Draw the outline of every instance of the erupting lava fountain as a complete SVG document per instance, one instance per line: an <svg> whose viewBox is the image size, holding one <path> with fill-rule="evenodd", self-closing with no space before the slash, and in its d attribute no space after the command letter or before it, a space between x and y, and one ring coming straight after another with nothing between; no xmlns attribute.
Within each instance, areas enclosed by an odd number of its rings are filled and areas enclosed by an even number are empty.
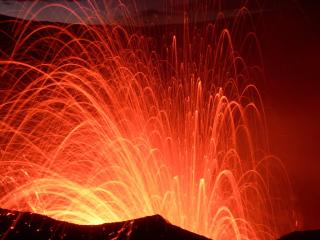
<svg viewBox="0 0 320 240"><path fill-rule="evenodd" d="M30 20L35 19L44 11L62 9L80 21L81 25L51 23L36 23L32 21L10 20L0 24L12 26L1 34L8 36L8 31L12 31L12 46L1 50L0 69L1 82L0 103L0 206L4 208L35 212L61 220L83 224L95 224L125 220L159 213L172 223L194 232L216 239L272 239L279 232L277 214L284 215L286 211L280 208L288 204L278 200L279 194L289 195L290 188L278 160L269 154L262 103L255 84L263 78L259 56L259 50L248 9L243 7L227 18L219 7L221 2L199 1L195 7L193 1L181 4L182 16L175 15L178 2L166 1L161 21L166 22L166 26L143 26L142 12L137 3L130 2L130 8L120 2L110 12L107 0L103 8L94 1L88 0L85 8L79 1L77 12L60 1L37 7L40 2L36 2L23 12ZM121 12L121 17L115 14Z"/></svg>

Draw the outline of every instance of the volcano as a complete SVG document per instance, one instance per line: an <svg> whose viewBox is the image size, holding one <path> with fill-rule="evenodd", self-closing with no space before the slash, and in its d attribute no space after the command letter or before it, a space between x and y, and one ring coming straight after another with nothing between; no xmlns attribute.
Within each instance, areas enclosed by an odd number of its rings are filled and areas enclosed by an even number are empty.
<svg viewBox="0 0 320 240"><path fill-rule="evenodd" d="M4 209L0 209L0 238L3 240L50 240L91 240L122 240L126 239L137 240L149 239L158 240L170 239L179 240L208 240L208 238L190 232L171 224L159 215L155 215L127 221L97 225L79 225L56 220L43 215L27 212L22 212Z"/></svg>
<svg viewBox="0 0 320 240"><path fill-rule="evenodd" d="M279 240L319 240L320 238L320 230L311 230L307 231L296 231L288 234L280 238Z"/></svg>

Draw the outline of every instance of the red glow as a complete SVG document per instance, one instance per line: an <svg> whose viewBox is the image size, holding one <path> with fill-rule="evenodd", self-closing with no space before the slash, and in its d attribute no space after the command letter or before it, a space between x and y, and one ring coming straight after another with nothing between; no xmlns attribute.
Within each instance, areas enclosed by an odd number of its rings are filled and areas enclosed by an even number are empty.
<svg viewBox="0 0 320 240"><path fill-rule="evenodd" d="M32 211L75 223L90 224L118 221L155 214L160 214L174 224L215 239L273 239L279 230L273 224L282 205L273 199L272 181L276 178L283 192L289 192L286 180L276 169L280 169L277 160L269 155L265 133L263 108L258 91L254 85L263 75L259 67L246 64L241 47L258 50L254 34L239 33L235 30L250 16L243 7L229 24L221 13L215 22L194 31L186 14L181 36L169 33L160 41L161 49L156 49L152 38L136 32L129 26L119 23L107 27L86 25L75 31L71 26L53 25L30 26L26 23L16 25L16 43L12 55L1 58L0 65L1 81L7 81L10 87L1 98L0 111L1 150L0 185L4 193L0 197L0 207ZM134 21L129 17L130 22L134 27Z"/></svg>

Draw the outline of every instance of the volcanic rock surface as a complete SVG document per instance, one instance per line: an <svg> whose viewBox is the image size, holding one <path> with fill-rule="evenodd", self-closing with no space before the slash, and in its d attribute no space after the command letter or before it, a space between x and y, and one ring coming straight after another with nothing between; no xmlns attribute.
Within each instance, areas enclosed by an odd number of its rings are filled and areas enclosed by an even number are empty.
<svg viewBox="0 0 320 240"><path fill-rule="evenodd" d="M187 240L208 240L208 238L203 237L175 226L171 224L159 215L151 216L122 222L110 223L98 225L79 225L56 220L45 216L33 213L8 210L4 209L0 209L0 239L3 240L124 240L128 239L133 240Z"/></svg>
<svg viewBox="0 0 320 240"><path fill-rule="evenodd" d="M311 230L309 231L296 231L288 234L280 238L279 240L320 240L320 230Z"/></svg>

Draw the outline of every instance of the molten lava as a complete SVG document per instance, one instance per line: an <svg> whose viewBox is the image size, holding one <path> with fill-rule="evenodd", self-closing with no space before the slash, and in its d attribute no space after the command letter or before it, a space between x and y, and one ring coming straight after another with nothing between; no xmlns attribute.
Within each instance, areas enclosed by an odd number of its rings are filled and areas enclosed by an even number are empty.
<svg viewBox="0 0 320 240"><path fill-rule="evenodd" d="M14 30L13 47L8 53L3 50L0 62L1 87L0 118L0 189L0 207L34 212L74 223L91 224L119 221L156 214L160 214L172 223L194 232L216 239L272 239L278 230L274 223L275 215L282 205L273 198L274 179L283 179L278 184L287 184L276 161L268 152L262 103L254 83L261 80L263 74L259 66L246 63L246 49L258 51L255 35L250 31L239 34L241 27L251 15L242 7L231 22L220 12L214 22L197 24L190 20L188 14L184 14L182 25L163 30L163 35L152 38L152 31L147 28L134 28L135 20L128 16L124 21L98 25L84 24L80 26L57 24L35 24L31 22L11 21Z"/></svg>

